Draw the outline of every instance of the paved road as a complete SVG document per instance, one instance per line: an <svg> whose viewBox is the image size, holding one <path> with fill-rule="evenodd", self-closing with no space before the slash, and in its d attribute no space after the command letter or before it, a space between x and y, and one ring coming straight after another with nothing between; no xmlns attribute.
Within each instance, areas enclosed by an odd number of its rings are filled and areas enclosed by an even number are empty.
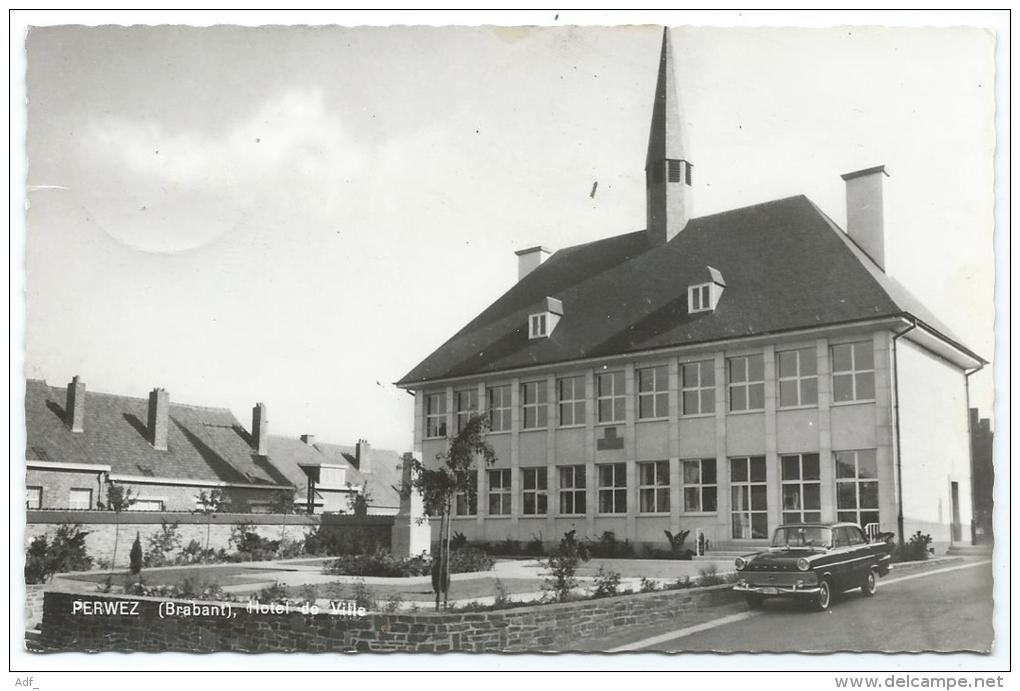
<svg viewBox="0 0 1020 691"><path fill-rule="evenodd" d="M584 649L610 651L715 652L956 651L965 650L987 652L992 644L992 581L991 564L979 558L894 572L880 582L878 594L870 599L855 591L842 595L826 613L814 612L801 602L769 600L761 611L749 611L743 603L717 609L681 623L662 624L586 642Z"/></svg>

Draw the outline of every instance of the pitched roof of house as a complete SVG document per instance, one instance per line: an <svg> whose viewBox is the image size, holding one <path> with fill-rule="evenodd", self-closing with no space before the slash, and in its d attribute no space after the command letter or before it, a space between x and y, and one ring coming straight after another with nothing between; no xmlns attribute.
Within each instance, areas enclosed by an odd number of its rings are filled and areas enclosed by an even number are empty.
<svg viewBox="0 0 1020 691"><path fill-rule="evenodd" d="M273 463L296 487L303 488L307 482L302 466L336 465L344 468L346 481L354 487L360 487L367 481L371 507L399 508L399 488L401 481L401 455L391 450L371 448L371 472L366 473L356 466L356 447L316 442L310 445L298 439L271 435L269 439L269 455Z"/></svg>
<svg viewBox="0 0 1020 691"><path fill-rule="evenodd" d="M406 387L427 381L573 360L629 353L906 314L916 318L969 355L979 359L912 295L875 265L838 226L805 196L796 196L689 220L686 228L666 244L652 247L643 230L559 250L523 279L397 382ZM711 266L725 277L725 292L714 311L689 314L687 307L687 286L704 282ZM550 337L532 340L528 338L527 316L542 307L547 296L562 300L564 314Z"/></svg>
<svg viewBox="0 0 1020 691"><path fill-rule="evenodd" d="M249 435L229 410L171 403L169 407L168 446L166 451L157 450L150 444L147 428L148 400L86 390L83 432L73 434L65 423L66 388L50 386L43 380L27 380L26 392L27 460L110 466L111 473L126 475L245 484L288 485L293 484L265 458L253 453Z"/></svg>

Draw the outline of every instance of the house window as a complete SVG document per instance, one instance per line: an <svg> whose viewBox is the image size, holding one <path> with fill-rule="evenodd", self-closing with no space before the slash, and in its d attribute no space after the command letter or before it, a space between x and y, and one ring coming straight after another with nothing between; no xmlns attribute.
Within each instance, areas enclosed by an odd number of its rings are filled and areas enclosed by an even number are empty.
<svg viewBox="0 0 1020 691"><path fill-rule="evenodd" d="M853 343L836 345L831 347L832 364L833 398L835 402L874 400L875 396L874 371L874 353L872 343L866 341Z"/></svg>
<svg viewBox="0 0 1020 691"><path fill-rule="evenodd" d="M852 451L835 451L837 507L837 520L852 522L864 527L872 523L879 523L879 494L877 472L877 461L875 449Z"/></svg>
<svg viewBox="0 0 1020 691"><path fill-rule="evenodd" d="M160 512L164 510L164 501L159 499L138 499L130 506L128 510L137 511L153 511ZM258 502L249 502L249 506L255 507L258 503ZM256 512L253 507L252 511L252 512ZM263 512L268 514L268 510Z"/></svg>
<svg viewBox="0 0 1020 691"><path fill-rule="evenodd" d="M626 484L626 463L615 463L613 464L603 464L597 466L598 478L598 507L599 513L607 514L618 513L626 513L627 509Z"/></svg>
<svg viewBox="0 0 1020 691"><path fill-rule="evenodd" d="M547 424L547 381L537 381L521 384L523 416L523 428L528 429L545 428Z"/></svg>
<svg viewBox="0 0 1020 691"><path fill-rule="evenodd" d="M682 461L683 467L683 483L684 513L717 512L717 487L716 460L711 458Z"/></svg>
<svg viewBox="0 0 1020 691"><path fill-rule="evenodd" d="M638 417L641 419L669 417L668 395L668 370L666 365L637 370L638 386Z"/></svg>
<svg viewBox="0 0 1020 691"><path fill-rule="evenodd" d="M817 354L815 348L810 347L796 350L777 352L779 407L813 406L817 404L818 396L817 373Z"/></svg>
<svg viewBox="0 0 1020 691"><path fill-rule="evenodd" d="M38 486L27 486L26 501L26 509L42 509L42 487Z"/></svg>
<svg viewBox="0 0 1020 691"><path fill-rule="evenodd" d="M625 420L625 383L623 371L596 374L597 421L601 423L606 422L621 422Z"/></svg>
<svg viewBox="0 0 1020 691"><path fill-rule="evenodd" d="M656 461L654 462L643 462L638 464L639 490L639 507L641 513L664 513L670 511L670 494L669 461Z"/></svg>
<svg viewBox="0 0 1020 691"><path fill-rule="evenodd" d="M797 523L816 522L821 520L820 499L819 454L809 454L784 455L780 456L782 483L782 522L787 523Z"/></svg>
<svg viewBox="0 0 1020 691"><path fill-rule="evenodd" d="M679 160L668 160L668 181L672 183L677 183L681 181L682 173L682 168L683 162Z"/></svg>
<svg viewBox="0 0 1020 691"><path fill-rule="evenodd" d="M487 390L490 425L490 431L506 431L510 429L511 423L511 393L509 384L500 386L490 387Z"/></svg>
<svg viewBox="0 0 1020 691"><path fill-rule="evenodd" d="M710 361L700 361L681 365L682 411L683 415L698 415L715 413L715 376L714 363Z"/></svg>
<svg viewBox="0 0 1020 691"><path fill-rule="evenodd" d="M476 414L478 410L478 392L476 388L457 391L454 394L456 416L456 426L457 432L461 431L466 427L472 416Z"/></svg>
<svg viewBox="0 0 1020 691"><path fill-rule="evenodd" d="M557 385L559 425L564 426L581 425L585 423L586 412L585 389L585 383L583 375L559 379Z"/></svg>
<svg viewBox="0 0 1020 691"><path fill-rule="evenodd" d="M318 485L323 488L344 488L346 479L345 474L346 469L341 467L331 466L321 466L319 469L319 478Z"/></svg>
<svg viewBox="0 0 1020 691"><path fill-rule="evenodd" d="M559 477L559 510L561 514L573 515L586 513L586 468L582 465L575 465L571 466L562 466L558 467Z"/></svg>
<svg viewBox="0 0 1020 691"><path fill-rule="evenodd" d="M502 515L511 515L511 469L501 469L488 471L488 512L489 516Z"/></svg>
<svg viewBox="0 0 1020 691"><path fill-rule="evenodd" d="M713 308L711 297L711 284L700 284L702 285L690 286L688 289L689 312L693 313L712 310Z"/></svg>
<svg viewBox="0 0 1020 691"><path fill-rule="evenodd" d="M530 327L529 338L533 339L545 337L547 334L547 325L548 315L544 313L530 315L529 319Z"/></svg>
<svg viewBox="0 0 1020 691"><path fill-rule="evenodd" d="M426 394L425 401L425 437L431 438L445 437L447 432L446 407L446 393Z"/></svg>
<svg viewBox="0 0 1020 691"><path fill-rule="evenodd" d="M69 495L69 504L68 508L74 510L87 510L92 508L92 490L83 488L71 488Z"/></svg>
<svg viewBox="0 0 1020 691"><path fill-rule="evenodd" d="M269 514L273 513L271 502L261 501L249 501L247 505L250 513L257 514ZM154 509L148 508L143 510L157 510L161 511L163 509Z"/></svg>
<svg viewBox="0 0 1020 691"><path fill-rule="evenodd" d="M465 471L458 471L457 476L459 485L461 480L466 478L466 482L463 489L455 493L454 502L454 511L456 516L473 516L477 514L477 471L468 471L465 477Z"/></svg>
<svg viewBox="0 0 1020 691"><path fill-rule="evenodd" d="M730 458L731 484L732 539L768 539L766 465L765 456Z"/></svg>
<svg viewBox="0 0 1020 691"><path fill-rule="evenodd" d="M764 359L762 354L757 354L727 359L727 364L730 410L735 411L760 410L764 409Z"/></svg>
<svg viewBox="0 0 1020 691"><path fill-rule="evenodd" d="M685 162L685 169L684 173L685 177L685 184L689 186L692 185L692 166L689 162Z"/></svg>
<svg viewBox="0 0 1020 691"><path fill-rule="evenodd" d="M522 483L523 515L545 515L547 511L547 468L524 468L522 472Z"/></svg>

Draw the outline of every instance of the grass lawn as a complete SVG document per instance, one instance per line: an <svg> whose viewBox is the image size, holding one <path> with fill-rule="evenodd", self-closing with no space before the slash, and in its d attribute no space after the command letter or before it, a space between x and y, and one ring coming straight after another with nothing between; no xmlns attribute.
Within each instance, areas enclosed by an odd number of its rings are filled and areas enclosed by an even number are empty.
<svg viewBox="0 0 1020 691"><path fill-rule="evenodd" d="M615 571L625 578L637 578L642 577L651 578L674 579L686 576L696 579L701 573L701 569L711 569L714 564L719 572L732 571L732 561L687 560L613 559L595 558L588 562L579 564L577 576L595 576L599 568L603 567L608 571Z"/></svg>
<svg viewBox="0 0 1020 691"><path fill-rule="evenodd" d="M295 599L307 597L306 593L315 590L315 599L330 599L335 600L354 599L354 583L331 583L288 587L288 596ZM395 594L399 594L404 600L430 602L435 599L430 583L414 585L373 585L367 586L379 601L383 601ZM496 595L496 579L489 577L484 578L452 582L449 593L450 600L468 600L476 598L489 597ZM543 581L536 579L510 579L499 579L510 594L538 592L542 590Z"/></svg>
<svg viewBox="0 0 1020 691"><path fill-rule="evenodd" d="M212 583L225 586L248 582L259 582L272 580L271 574L287 570L286 568L259 568L241 564L232 564L220 566L192 567L165 569L143 569L141 576L143 582L149 585L178 585L189 579L197 585ZM70 579L103 584L109 577L114 585L122 585L126 582L133 582L138 579L126 570L109 574L84 574L67 577Z"/></svg>

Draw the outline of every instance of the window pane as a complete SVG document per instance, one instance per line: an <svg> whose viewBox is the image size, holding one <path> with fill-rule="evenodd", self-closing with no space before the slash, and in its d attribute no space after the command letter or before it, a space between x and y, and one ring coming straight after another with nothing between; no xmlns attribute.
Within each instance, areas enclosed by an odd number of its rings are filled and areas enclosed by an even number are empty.
<svg viewBox="0 0 1020 691"><path fill-rule="evenodd" d="M874 376L874 372L868 372L856 375L856 383L857 389L856 394L857 400L867 400L875 398Z"/></svg>
<svg viewBox="0 0 1020 691"><path fill-rule="evenodd" d="M584 466L575 466L574 487L579 489L586 487L586 475Z"/></svg>
<svg viewBox="0 0 1020 691"><path fill-rule="evenodd" d="M699 395L698 391L684 391L682 399L683 403L682 413L686 415L698 414L699 410L698 405Z"/></svg>
<svg viewBox="0 0 1020 691"><path fill-rule="evenodd" d="M668 394L664 393L660 393L655 396L655 406L656 404L655 416L660 417L665 417L669 415L669 409Z"/></svg>
<svg viewBox="0 0 1020 691"><path fill-rule="evenodd" d="M703 387L715 386L715 366L713 361L705 361L700 363L700 385Z"/></svg>
<svg viewBox="0 0 1020 691"><path fill-rule="evenodd" d="M858 466L858 477L863 478L873 479L877 478L877 462L875 450L862 450L857 452Z"/></svg>
<svg viewBox="0 0 1020 691"><path fill-rule="evenodd" d="M533 470L525 470L523 473L523 489L528 490L535 489L535 476Z"/></svg>
<svg viewBox="0 0 1020 691"><path fill-rule="evenodd" d="M806 480L816 480L820 479L819 470L819 458L818 454L804 454L802 457L802 464L803 478Z"/></svg>
<svg viewBox="0 0 1020 691"><path fill-rule="evenodd" d="M766 482L766 465L764 457L752 457L750 460L751 469L750 470L750 478L752 482Z"/></svg>
<svg viewBox="0 0 1020 691"><path fill-rule="evenodd" d="M874 361L873 357L874 351L873 344L869 342L863 342L854 344L855 369L859 371L873 369L874 367Z"/></svg>
<svg viewBox="0 0 1020 691"><path fill-rule="evenodd" d="M804 509L819 510L820 508L820 484L816 483L804 484L803 493Z"/></svg>
<svg viewBox="0 0 1020 691"><path fill-rule="evenodd" d="M782 508L785 510L797 510L802 509L800 493L800 485L789 484L782 487Z"/></svg>
<svg viewBox="0 0 1020 691"><path fill-rule="evenodd" d="M638 406L639 408L638 414L640 418L647 418L654 417L653 399L649 396L639 396Z"/></svg>
<svg viewBox="0 0 1020 691"><path fill-rule="evenodd" d="M800 478L800 458L797 456L781 456L782 480L796 480Z"/></svg>
<svg viewBox="0 0 1020 691"><path fill-rule="evenodd" d="M623 421L626 419L625 410L626 401L622 396L613 400L614 421Z"/></svg>
<svg viewBox="0 0 1020 691"><path fill-rule="evenodd" d="M821 512L804 512L804 518L805 522L821 522Z"/></svg>
<svg viewBox="0 0 1020 691"><path fill-rule="evenodd" d="M800 376L814 376L817 372L817 354L815 348L806 348L799 351L799 372Z"/></svg>
<svg viewBox="0 0 1020 691"><path fill-rule="evenodd" d="M837 484L837 508L842 509L857 509L856 488L856 483L852 482L841 482Z"/></svg>
<svg viewBox="0 0 1020 691"><path fill-rule="evenodd" d="M526 493L523 497L523 513L528 514L535 514L535 494L531 493Z"/></svg>
<svg viewBox="0 0 1020 691"><path fill-rule="evenodd" d="M711 512L717 511L717 491L716 487L705 487L702 491L702 511Z"/></svg>
<svg viewBox="0 0 1020 691"><path fill-rule="evenodd" d="M797 367L797 351L786 351L778 353L779 377L787 377L796 376L798 372Z"/></svg>
<svg viewBox="0 0 1020 691"><path fill-rule="evenodd" d="M800 513L782 513L782 519L784 523L801 523L801 517Z"/></svg>
<svg viewBox="0 0 1020 691"><path fill-rule="evenodd" d="M696 488L685 488L684 493L684 510L688 512L697 512L701 511L700 493L699 489L695 487Z"/></svg>
<svg viewBox="0 0 1020 691"><path fill-rule="evenodd" d="M586 408L584 402L574 403L574 417L573 424L584 424L586 420Z"/></svg>
<svg viewBox="0 0 1020 691"><path fill-rule="evenodd" d="M705 459L701 461L702 479L703 484L716 484L716 463L714 459Z"/></svg>
<svg viewBox="0 0 1020 691"><path fill-rule="evenodd" d="M746 482L748 479L748 468L746 459L731 459L731 481L736 482Z"/></svg>
<svg viewBox="0 0 1020 691"><path fill-rule="evenodd" d="M836 452L835 456L836 462L836 476L838 479L855 478L854 452Z"/></svg>
<svg viewBox="0 0 1020 691"><path fill-rule="evenodd" d="M656 490L656 510L659 512L668 512L670 509L669 492L669 488L660 488Z"/></svg>
<svg viewBox="0 0 1020 691"><path fill-rule="evenodd" d="M788 407L798 405L798 384L796 380L791 380L787 381L779 381L779 387L780 399L779 403L781 407Z"/></svg>
<svg viewBox="0 0 1020 691"><path fill-rule="evenodd" d="M683 465L683 480L685 484L696 484L700 483L700 463L697 461L685 461Z"/></svg>
<svg viewBox="0 0 1020 691"><path fill-rule="evenodd" d="M581 492L574 492L574 513L583 514L587 512L586 505L586 494Z"/></svg>
<svg viewBox="0 0 1020 691"><path fill-rule="evenodd" d="M743 387L730 387L730 409L734 411L741 411L747 409L747 390Z"/></svg>
<svg viewBox="0 0 1020 691"><path fill-rule="evenodd" d="M764 409L764 384L759 383L750 385L748 390L749 394L748 409Z"/></svg>
<svg viewBox="0 0 1020 691"><path fill-rule="evenodd" d="M542 469L536 470L536 480L537 488L543 490L547 489L547 469Z"/></svg>
<svg viewBox="0 0 1020 691"><path fill-rule="evenodd" d="M703 389L701 392L701 413L704 414L713 413L715 410L715 393L714 389Z"/></svg>
<svg viewBox="0 0 1020 691"><path fill-rule="evenodd" d="M655 497L653 489L641 489L639 499L640 511L645 513L654 511L654 503Z"/></svg>
<svg viewBox="0 0 1020 691"><path fill-rule="evenodd" d="M746 381L747 375L747 363L745 358L737 358L729 360L729 383L738 383Z"/></svg>
<svg viewBox="0 0 1020 691"><path fill-rule="evenodd" d="M605 491L599 490L599 505L598 509L600 513L608 513L612 512L612 491Z"/></svg>
<svg viewBox="0 0 1020 691"><path fill-rule="evenodd" d="M604 487L611 486L613 481L613 471L612 466L606 465L602 465L598 467L599 486Z"/></svg>
<svg viewBox="0 0 1020 691"><path fill-rule="evenodd" d="M639 483L642 485L650 485L654 484L655 478L655 468L653 464L649 463L641 463L639 466Z"/></svg>
<svg viewBox="0 0 1020 691"><path fill-rule="evenodd" d="M602 399L598 401L598 421L600 422L611 421L612 409L612 403L611 399Z"/></svg>
<svg viewBox="0 0 1020 691"><path fill-rule="evenodd" d="M879 523L879 513L876 511L872 511L866 512L862 511L860 515L860 524L865 527L871 523Z"/></svg>
<svg viewBox="0 0 1020 691"><path fill-rule="evenodd" d="M626 490L615 490L615 501L614 512L619 513L625 513L627 510Z"/></svg>
<svg viewBox="0 0 1020 691"><path fill-rule="evenodd" d="M860 508L865 509L874 509L878 508L878 483L873 481L859 482L860 498Z"/></svg>
<svg viewBox="0 0 1020 691"><path fill-rule="evenodd" d="M853 380L852 375L833 375L833 392L834 400L838 402L849 401L853 400Z"/></svg>
<svg viewBox="0 0 1020 691"><path fill-rule="evenodd" d="M655 466L656 478L657 484L669 485L669 461L656 461Z"/></svg>
<svg viewBox="0 0 1020 691"><path fill-rule="evenodd" d="M764 513L757 514L752 514L751 519L752 539L763 539L768 538L767 517Z"/></svg>
<svg viewBox="0 0 1020 691"><path fill-rule="evenodd" d="M762 381L764 378L764 359L763 355L756 355L748 357L748 381Z"/></svg>
<svg viewBox="0 0 1020 691"><path fill-rule="evenodd" d="M818 393L817 378L812 378L814 377L800 380L800 405L816 405L818 401Z"/></svg>
<svg viewBox="0 0 1020 691"><path fill-rule="evenodd" d="M763 485L751 485L751 509L763 511L767 509L767 488Z"/></svg>
<svg viewBox="0 0 1020 691"><path fill-rule="evenodd" d="M748 486L731 486L731 506L735 511L748 510Z"/></svg>
<svg viewBox="0 0 1020 691"><path fill-rule="evenodd" d="M698 386L699 382L698 377L698 366L697 362L692 364L686 364L682 365L682 386L686 388Z"/></svg>
<svg viewBox="0 0 1020 691"><path fill-rule="evenodd" d="M837 512L837 520L841 521L850 522L856 522L857 517L855 512Z"/></svg>
<svg viewBox="0 0 1020 691"><path fill-rule="evenodd" d="M548 511L547 506L547 494L537 494L536 497L537 506L536 509L536 513L545 515Z"/></svg>
<svg viewBox="0 0 1020 691"><path fill-rule="evenodd" d="M572 479L573 481L573 469L569 467L559 467L559 485L563 488L569 488L573 486Z"/></svg>
<svg viewBox="0 0 1020 691"><path fill-rule="evenodd" d="M852 346L849 344L840 344L832 347L832 372L839 372L850 371L852 368Z"/></svg>

